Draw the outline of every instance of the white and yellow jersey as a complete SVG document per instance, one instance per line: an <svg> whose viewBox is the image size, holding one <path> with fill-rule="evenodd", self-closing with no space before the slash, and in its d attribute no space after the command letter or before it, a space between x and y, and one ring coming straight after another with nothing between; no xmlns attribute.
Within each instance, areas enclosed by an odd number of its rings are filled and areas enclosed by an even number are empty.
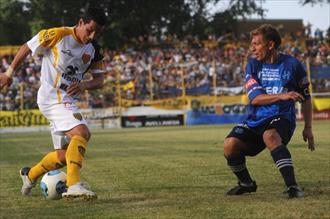
<svg viewBox="0 0 330 219"><path fill-rule="evenodd" d="M70 103L77 102L78 96L71 97L67 95L66 90L67 87L74 83L78 83L82 80L84 75L88 70L93 74L100 73L104 73L104 70L102 61L103 57L100 53L100 48L96 41L86 44L82 44L75 35L73 27L61 27L57 28L54 28L42 30L27 43L28 46L32 52L32 55L41 54L43 55L41 70L41 86L38 92L38 97L37 104Z"/></svg>

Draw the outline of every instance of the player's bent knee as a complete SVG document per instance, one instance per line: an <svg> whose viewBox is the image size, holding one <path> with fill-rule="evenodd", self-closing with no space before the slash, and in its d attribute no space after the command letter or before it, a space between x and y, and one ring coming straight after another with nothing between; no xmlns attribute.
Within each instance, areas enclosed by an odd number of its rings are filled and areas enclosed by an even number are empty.
<svg viewBox="0 0 330 219"><path fill-rule="evenodd" d="M224 140L224 155L227 156L225 157L230 156L240 153L240 149L239 144L235 138L229 137Z"/></svg>
<svg viewBox="0 0 330 219"><path fill-rule="evenodd" d="M282 140L280 136L276 130L274 129L269 129L271 130L266 130L263 135L263 139L265 143L268 148L272 148L277 146L281 144Z"/></svg>
<svg viewBox="0 0 330 219"><path fill-rule="evenodd" d="M80 126L77 126L71 130L66 133L70 138L71 138L76 135L77 135L83 138L87 141L89 141L91 137L91 134L87 126L83 125L78 125Z"/></svg>
<svg viewBox="0 0 330 219"><path fill-rule="evenodd" d="M92 135L91 134L88 130L88 135L86 139L88 142L90 140Z"/></svg>
<svg viewBox="0 0 330 219"><path fill-rule="evenodd" d="M85 126L84 128L80 128L78 131L77 135L81 136L82 137L87 141L89 141L89 140L91 136L91 134L88 128Z"/></svg>
<svg viewBox="0 0 330 219"><path fill-rule="evenodd" d="M91 137L91 133L88 131L84 132L80 132L76 134L74 134L83 138L88 142L89 141Z"/></svg>
<svg viewBox="0 0 330 219"><path fill-rule="evenodd" d="M81 138L82 137L87 141L89 141L91 137L91 134L88 129L85 131L80 133Z"/></svg>

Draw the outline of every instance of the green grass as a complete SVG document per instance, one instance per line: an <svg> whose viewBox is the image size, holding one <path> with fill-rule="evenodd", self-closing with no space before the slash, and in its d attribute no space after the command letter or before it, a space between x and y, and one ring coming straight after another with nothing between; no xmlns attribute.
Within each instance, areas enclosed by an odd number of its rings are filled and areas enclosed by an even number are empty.
<svg viewBox="0 0 330 219"><path fill-rule="evenodd" d="M305 191L306 197L298 200L289 200L282 193L285 189L283 181L268 151L264 151L256 157L246 159L251 174L258 184L258 189L257 193L236 197L225 197L224 193L232 186L236 184L236 180L227 167L223 154L222 143L224 138L233 126L206 126L159 128L94 130L87 152L82 172L83 179L89 183L94 191L98 193L98 200L90 202L77 201L69 202L63 200L47 201L42 197L39 186L33 190L33 197L23 197L20 193L21 181L17 172L21 167L34 164L40 160L42 156L52 149L49 132L5 134L0 134L0 218L16 219L21 218L162 218L196 218L200 219L209 218L313 218L330 218L330 121L315 122L314 129L316 149L313 153L309 151L301 136L302 126L300 122L289 147L293 157L298 181Z"/></svg>

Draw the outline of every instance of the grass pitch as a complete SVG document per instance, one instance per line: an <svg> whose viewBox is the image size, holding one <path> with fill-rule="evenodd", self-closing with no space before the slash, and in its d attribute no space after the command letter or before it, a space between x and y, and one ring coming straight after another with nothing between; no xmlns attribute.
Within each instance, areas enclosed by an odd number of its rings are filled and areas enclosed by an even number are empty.
<svg viewBox="0 0 330 219"><path fill-rule="evenodd" d="M233 126L209 126L127 129L93 130L92 139L89 144L82 171L83 180L87 181L98 195L98 199L90 202L77 201L69 202L62 200L48 201L43 198L39 186L34 189L32 197L23 197L20 193L21 181L18 172L21 167L34 165L49 151L53 149L49 132L4 134L0 134L0 218L22 219L29 218L162 218L232 218L236 219L241 218L316 218L330 218L330 122L326 121L314 122L314 132L317 150L310 152L301 136L302 124L298 122L298 126L289 146L295 166L296 175L299 183L304 189L306 197L302 199L290 200L282 193L285 189L284 183L267 150L253 158L247 158L247 164L253 178L257 181L258 189L257 193L235 197L225 197L224 193L232 186L236 184L236 179L227 167L223 154L222 142Z"/></svg>

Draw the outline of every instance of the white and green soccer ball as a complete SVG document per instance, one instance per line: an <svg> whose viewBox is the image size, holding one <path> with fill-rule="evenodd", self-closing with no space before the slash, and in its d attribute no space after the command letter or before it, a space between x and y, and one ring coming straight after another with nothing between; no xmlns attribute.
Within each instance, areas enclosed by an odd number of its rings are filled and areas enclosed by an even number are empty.
<svg viewBox="0 0 330 219"><path fill-rule="evenodd" d="M66 191L66 174L63 172L58 170L54 170L46 173L42 178L40 184L41 189L42 193L45 198L50 200L54 200L62 198L62 193Z"/></svg>

